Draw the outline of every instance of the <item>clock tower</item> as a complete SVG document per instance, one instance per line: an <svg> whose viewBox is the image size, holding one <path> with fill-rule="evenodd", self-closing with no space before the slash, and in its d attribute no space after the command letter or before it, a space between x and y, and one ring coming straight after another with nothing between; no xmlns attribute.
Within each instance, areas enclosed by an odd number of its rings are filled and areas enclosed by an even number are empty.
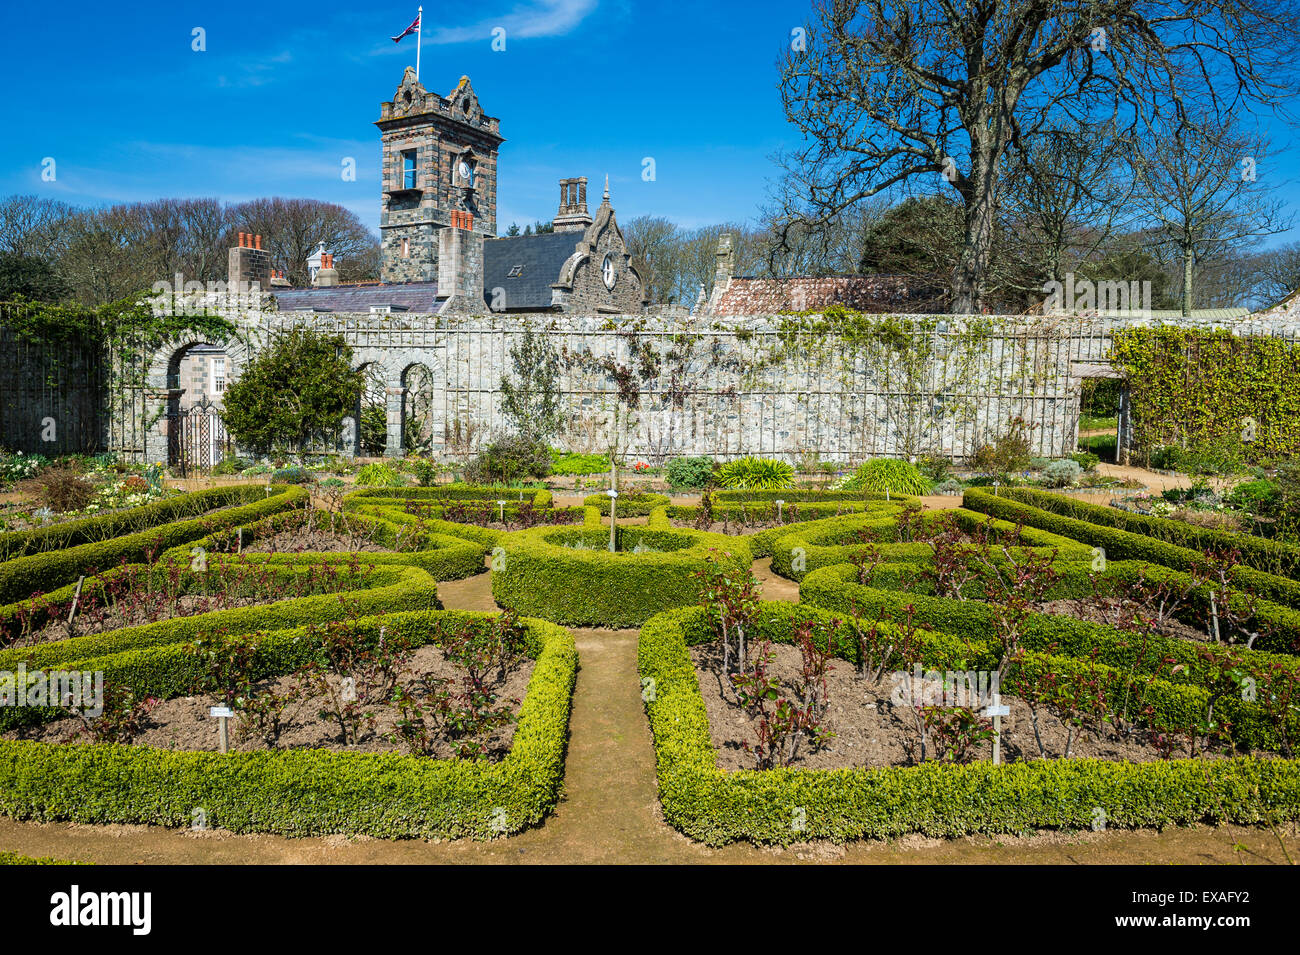
<svg viewBox="0 0 1300 955"><path fill-rule="evenodd" d="M381 276L382 283L438 282L440 233L449 228L492 239L496 234L497 153L500 144L499 119L485 115L467 76L445 97L426 91L409 66L393 100L382 104L378 125L382 137Z"/></svg>

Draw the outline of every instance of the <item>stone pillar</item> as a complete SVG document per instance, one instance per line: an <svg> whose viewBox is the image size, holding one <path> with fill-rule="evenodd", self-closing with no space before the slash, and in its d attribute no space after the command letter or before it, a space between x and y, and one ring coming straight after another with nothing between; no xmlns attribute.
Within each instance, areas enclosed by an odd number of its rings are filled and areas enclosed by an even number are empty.
<svg viewBox="0 0 1300 955"><path fill-rule="evenodd" d="M1128 383L1126 378L1122 383L1119 392L1117 431L1116 463L1128 466L1131 462L1131 453L1133 442L1131 414L1131 397Z"/></svg>
<svg viewBox="0 0 1300 955"><path fill-rule="evenodd" d="M719 236L716 254L714 285L709 301L709 311L712 312L727 289L734 272L734 262L733 239L731 233L724 233Z"/></svg>
<svg viewBox="0 0 1300 955"><path fill-rule="evenodd" d="M406 389L402 387L387 387L386 394L387 438L384 453L386 457L399 458L404 456L404 436L403 432L404 398Z"/></svg>
<svg viewBox="0 0 1300 955"><path fill-rule="evenodd" d="M145 438L145 464L161 463L167 466L169 455L169 438L168 429L171 423L168 412L172 391L168 389L146 389L144 396L144 404L145 420L152 422L148 428Z"/></svg>

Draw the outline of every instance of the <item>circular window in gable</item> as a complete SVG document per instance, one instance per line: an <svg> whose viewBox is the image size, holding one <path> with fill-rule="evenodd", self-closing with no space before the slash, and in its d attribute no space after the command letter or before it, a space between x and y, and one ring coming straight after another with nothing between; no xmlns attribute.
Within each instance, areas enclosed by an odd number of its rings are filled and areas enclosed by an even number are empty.
<svg viewBox="0 0 1300 955"><path fill-rule="evenodd" d="M602 268L602 274L604 283L608 289L613 289L617 278L614 260L612 254L606 254L603 261Z"/></svg>

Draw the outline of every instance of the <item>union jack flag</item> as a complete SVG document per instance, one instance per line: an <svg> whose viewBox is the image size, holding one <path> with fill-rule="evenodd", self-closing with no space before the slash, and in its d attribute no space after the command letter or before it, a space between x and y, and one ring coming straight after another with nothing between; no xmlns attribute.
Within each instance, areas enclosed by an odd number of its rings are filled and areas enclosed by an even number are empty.
<svg viewBox="0 0 1300 955"><path fill-rule="evenodd" d="M417 16L410 26L400 34L391 38L395 42L400 42L401 39L408 35L415 33L420 27L421 14L417 14Z"/></svg>

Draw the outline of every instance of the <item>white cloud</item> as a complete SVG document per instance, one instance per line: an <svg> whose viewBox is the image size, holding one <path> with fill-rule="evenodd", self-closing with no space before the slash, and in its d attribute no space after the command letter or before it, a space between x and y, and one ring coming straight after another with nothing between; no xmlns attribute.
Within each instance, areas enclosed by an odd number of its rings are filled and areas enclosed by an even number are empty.
<svg viewBox="0 0 1300 955"><path fill-rule="evenodd" d="M441 45L471 42L488 42L492 37L492 30L497 27L505 27L507 41L518 38L537 38L563 36L575 29L598 5L599 0L537 0L519 4L497 16L486 17L472 24L461 26L439 26L427 10L423 38L426 43ZM377 48L376 53L392 53L393 44Z"/></svg>

